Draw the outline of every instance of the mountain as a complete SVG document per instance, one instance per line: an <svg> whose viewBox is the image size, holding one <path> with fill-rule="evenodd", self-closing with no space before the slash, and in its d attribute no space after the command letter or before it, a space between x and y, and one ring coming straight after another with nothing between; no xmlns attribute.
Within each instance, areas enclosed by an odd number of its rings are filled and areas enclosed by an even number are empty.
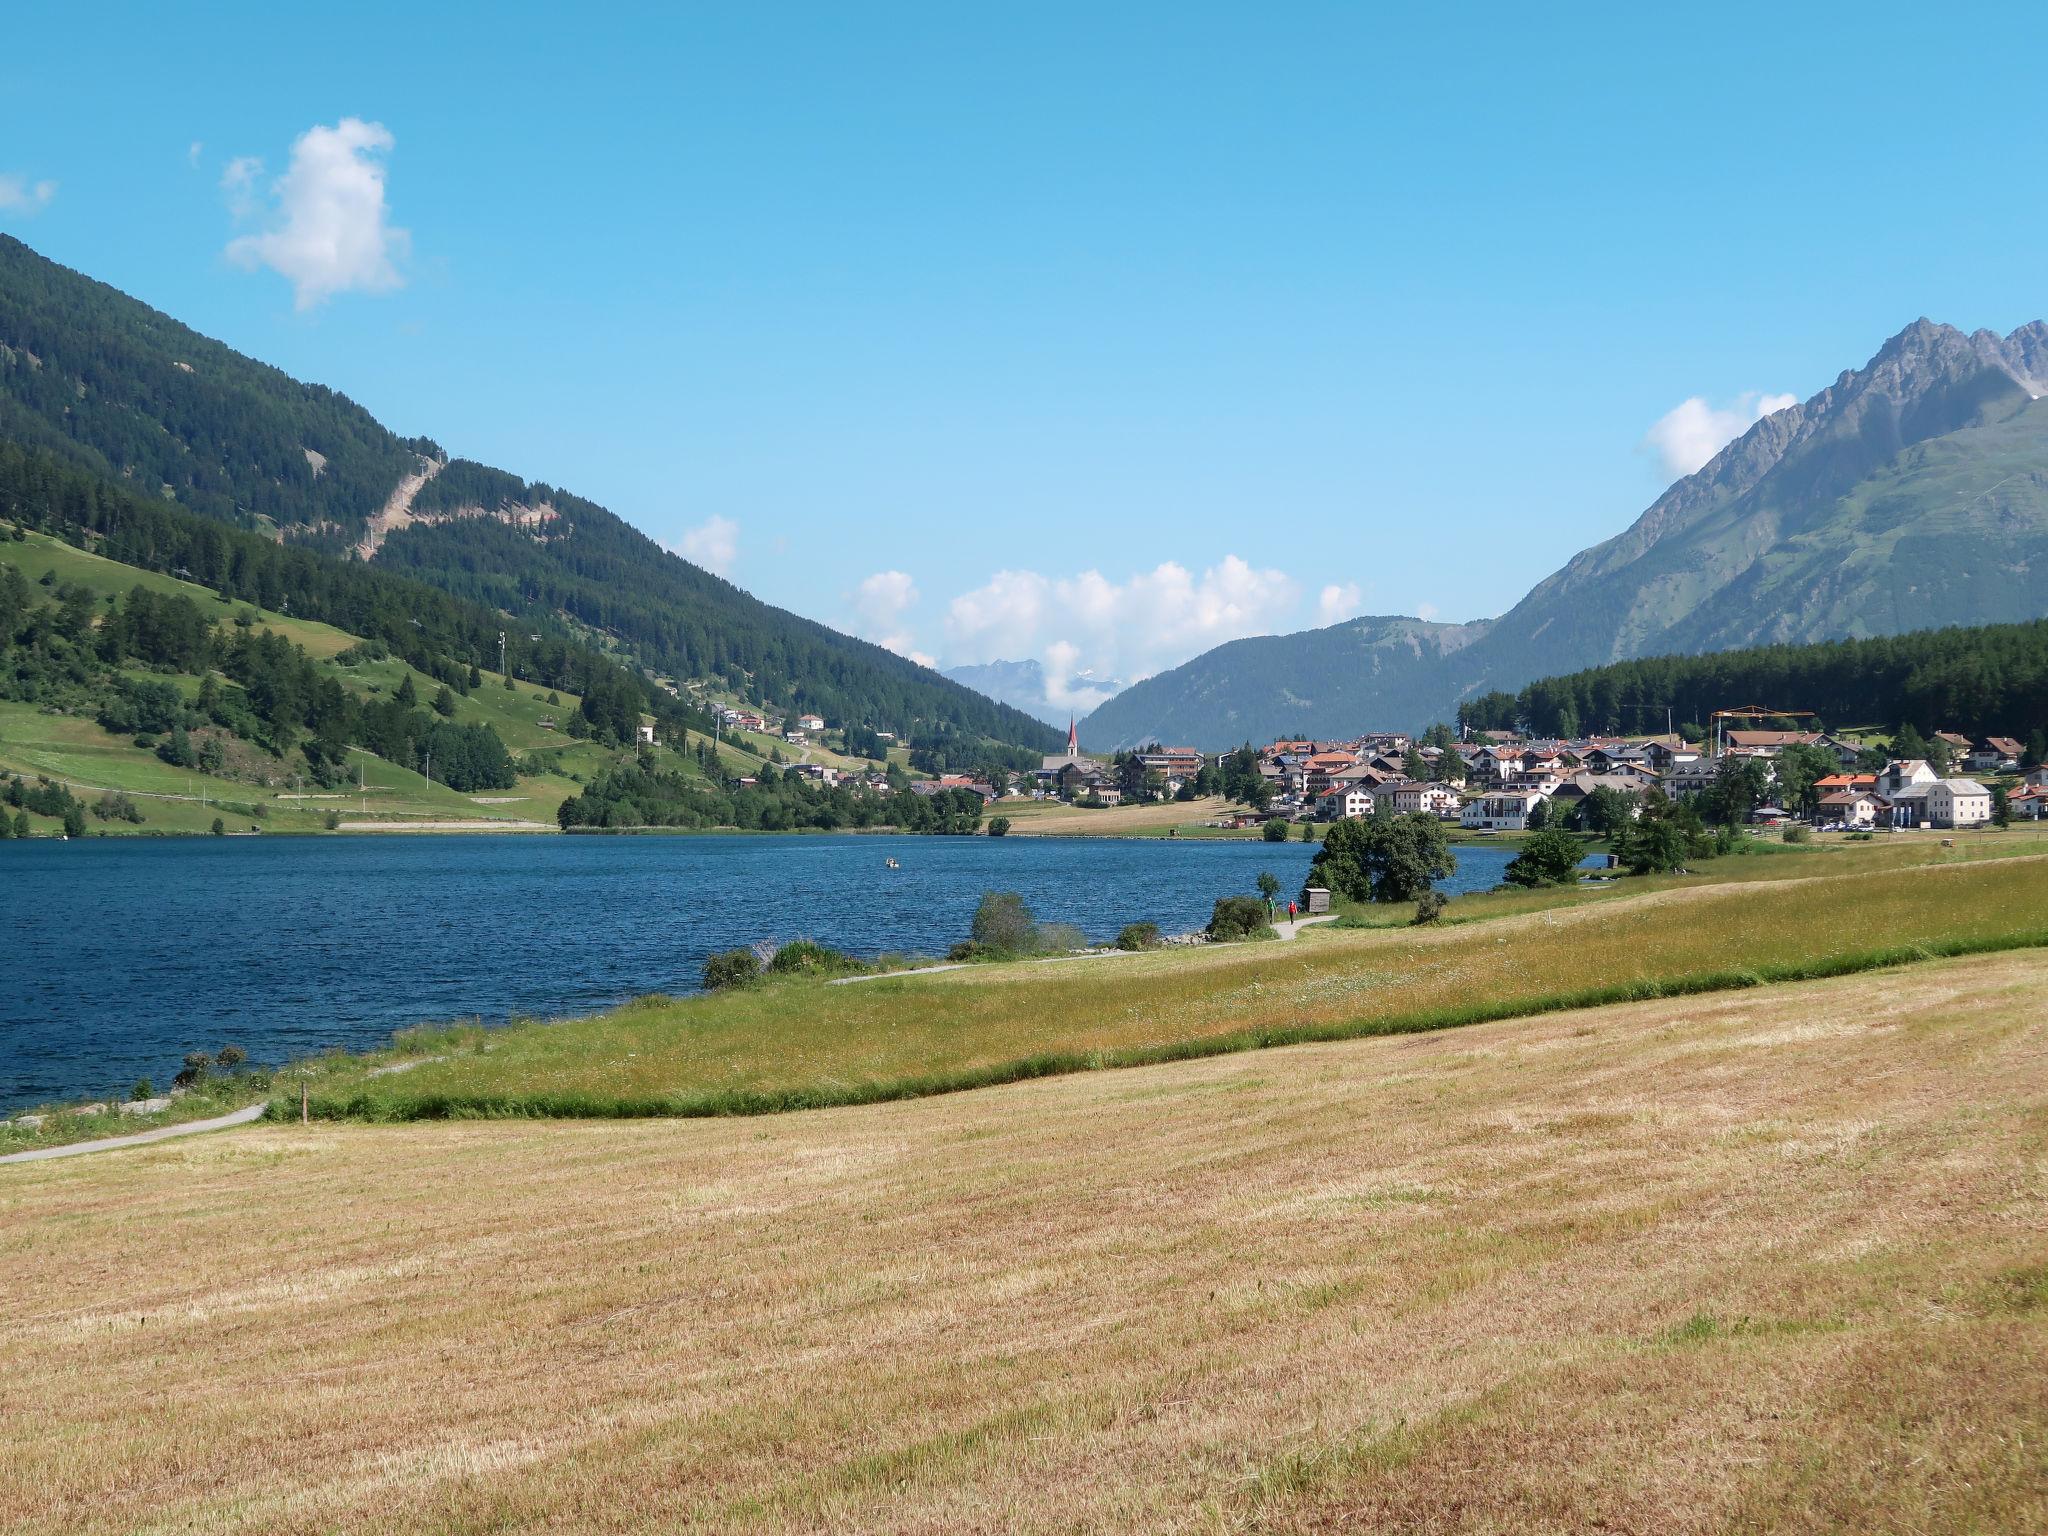
<svg viewBox="0 0 2048 1536"><path fill-rule="evenodd" d="M522 617L565 618L624 650L653 673L710 681L764 702L882 728L942 750L990 741L1023 753L1053 749L1061 737L1044 723L881 648L772 606L667 551L603 507L564 490L447 455L430 437L399 438L342 393L291 379L106 286L47 260L19 241L0 235L0 441L55 455L109 482L338 559L369 558L457 595Z"/></svg>
<svg viewBox="0 0 2048 1536"><path fill-rule="evenodd" d="M1500 618L1451 627L1398 618L1363 618L1330 629L1233 642L1132 687L1091 714L1086 743L1098 750L1162 737L1216 746L1285 733L1335 735L1449 719L1461 701L1491 691L1513 691L1532 679L1632 657L1889 634L1943 625L2028 620L2048 611L2048 324L2037 321L2003 337L1984 330L1971 335L1921 319L1891 338L1871 360L1809 399L1762 419L1696 473L1675 483L1624 532L1577 555Z"/></svg>
<svg viewBox="0 0 2048 1536"><path fill-rule="evenodd" d="M1053 703L1043 667L1037 660L1018 661L999 660L982 664L968 664L945 669L942 675L991 698L1013 706L1064 730L1070 720L1085 719L1095 703L1117 693L1127 686L1123 681L1100 679L1086 669L1068 676L1058 697L1065 702Z"/></svg>

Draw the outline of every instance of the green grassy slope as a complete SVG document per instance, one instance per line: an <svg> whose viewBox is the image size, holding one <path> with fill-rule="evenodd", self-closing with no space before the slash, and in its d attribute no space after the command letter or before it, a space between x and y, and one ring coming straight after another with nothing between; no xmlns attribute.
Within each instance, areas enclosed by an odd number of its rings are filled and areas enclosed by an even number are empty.
<svg viewBox="0 0 2048 1536"><path fill-rule="evenodd" d="M173 766L85 717L44 713L33 705L0 701L0 771L53 778L89 802L101 791L122 791L137 800L144 822L90 820L89 831L109 835L207 832L217 815L236 831L256 824L271 832L324 830L328 812L340 815L344 823L473 822L479 826L524 821L552 824L558 805L580 787L570 774L586 777L617 759L617 754L542 725L543 719L565 724L580 700L517 681L507 690L500 674L486 672L484 685L456 699L455 722L490 725L518 758L537 757L546 770L522 773L517 787L468 796L368 752L359 752L360 792L302 790L290 783L290 766L247 748L236 751L223 777ZM118 563L33 532L23 543L0 538L0 563L16 565L33 582L52 575L56 584L82 586L103 600L141 586L160 594L185 596L225 620L249 605L223 603L207 588ZM342 629L255 609L255 622L299 644L345 687L360 695L394 691L408 670L395 658L344 665L333 659L358 642ZM199 678L174 674L169 678L190 696L198 692ZM30 815L32 830L59 831L57 820ZM435 687L415 673L415 686L428 698Z"/></svg>

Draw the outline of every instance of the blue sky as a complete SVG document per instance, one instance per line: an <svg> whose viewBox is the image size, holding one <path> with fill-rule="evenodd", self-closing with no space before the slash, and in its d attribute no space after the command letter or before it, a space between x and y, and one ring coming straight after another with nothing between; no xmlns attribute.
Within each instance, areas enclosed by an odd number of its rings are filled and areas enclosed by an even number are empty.
<svg viewBox="0 0 2048 1536"><path fill-rule="evenodd" d="M2048 39L2039 8L1468 7L1402 15L1367 6L669 6L595 16L554 8L361 5L340 13L273 6L24 8L0 52L0 227L256 356L348 392L397 430L591 496L770 600L946 663L1027 656L1128 679L1227 639L1360 613L1495 614L1578 548L1622 529L1683 465L1779 395L1813 393L1916 315L2004 330L2048 312L2042 135L2022 69Z"/></svg>

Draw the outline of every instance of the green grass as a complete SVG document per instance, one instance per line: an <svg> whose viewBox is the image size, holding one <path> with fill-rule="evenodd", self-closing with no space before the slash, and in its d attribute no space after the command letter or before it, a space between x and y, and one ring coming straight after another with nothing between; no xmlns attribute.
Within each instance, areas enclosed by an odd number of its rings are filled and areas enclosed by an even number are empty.
<svg viewBox="0 0 2048 1536"><path fill-rule="evenodd" d="M1076 1071L1192 1058L1266 1046L1436 1029L1524 1014L1844 974L1933 957L2048 944L2048 859L1990 860L1867 874L1856 859L1835 856L1836 876L1722 883L1526 912L1518 917L1437 931L1334 933L1288 945L1232 946L1045 966L987 967L838 987L795 981L687 1000L650 999L577 1021L476 1033L405 1074L371 1079L339 1068L315 1092L320 1113L392 1119L487 1115L607 1116L748 1114L906 1098Z"/></svg>

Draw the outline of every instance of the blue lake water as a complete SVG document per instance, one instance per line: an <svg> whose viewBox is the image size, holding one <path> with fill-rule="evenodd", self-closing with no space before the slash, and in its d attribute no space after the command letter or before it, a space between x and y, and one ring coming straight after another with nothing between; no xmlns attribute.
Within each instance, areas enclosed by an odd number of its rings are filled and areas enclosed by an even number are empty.
<svg viewBox="0 0 2048 1536"><path fill-rule="evenodd" d="M641 993L693 991L708 953L761 941L807 937L865 956L891 952L940 953L966 933L975 903L987 889L1018 890L1043 920L1074 923L1096 941L1141 918L1172 932L1200 928L1218 896L1254 892L1257 872L1270 869L1292 893L1308 871L1313 845L1230 841L812 836L430 837L0 841L0 1111L33 1102L122 1091L141 1074L164 1086L186 1052L237 1043L257 1062L277 1062L328 1047L379 1047L394 1029L425 1021L582 1013ZM1449 892L1494 886L1512 849L1463 846Z"/></svg>

